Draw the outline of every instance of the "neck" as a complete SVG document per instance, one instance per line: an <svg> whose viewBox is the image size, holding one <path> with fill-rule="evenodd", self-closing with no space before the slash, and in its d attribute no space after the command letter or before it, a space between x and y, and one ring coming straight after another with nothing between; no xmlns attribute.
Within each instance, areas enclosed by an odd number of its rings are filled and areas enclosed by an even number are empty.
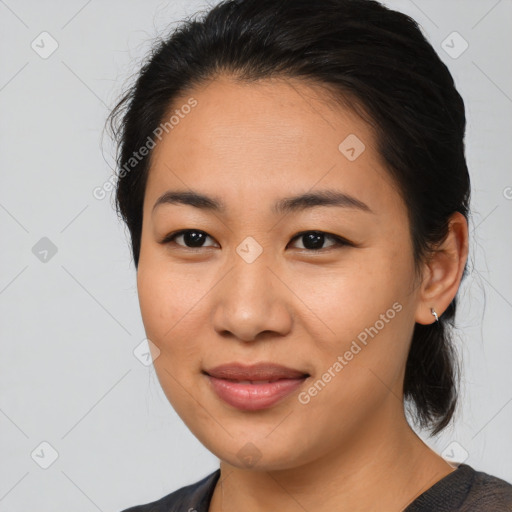
<svg viewBox="0 0 512 512"><path fill-rule="evenodd" d="M350 439L329 452L303 465L277 470L242 469L221 460L220 466L221 474L213 495L209 512L261 512L272 510L283 512L295 512L302 510L351 512L375 510L377 504L380 511L399 512L426 490L455 469L451 466L425 444L409 426L402 412L397 421L397 411L384 408L382 415L365 425Z"/></svg>

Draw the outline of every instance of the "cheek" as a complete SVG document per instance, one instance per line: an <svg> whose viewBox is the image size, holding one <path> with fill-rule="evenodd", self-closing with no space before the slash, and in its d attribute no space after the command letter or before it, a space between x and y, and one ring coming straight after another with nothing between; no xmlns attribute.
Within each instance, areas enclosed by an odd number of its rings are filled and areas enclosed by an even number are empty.
<svg viewBox="0 0 512 512"><path fill-rule="evenodd" d="M203 354L201 350L201 339L197 331L197 316L202 295L199 284L193 280L191 285L190 279L182 273L177 273L170 270L168 266L160 267L157 263L150 265L148 261L140 261L137 276L137 283L140 307L146 335L156 347L153 359L154 367L161 386L167 398L180 416L187 417L194 412L194 401L190 401L190 392L197 384L197 377Z"/></svg>
<svg viewBox="0 0 512 512"><path fill-rule="evenodd" d="M168 276L164 275L153 267L140 262L137 276L137 288L142 317L146 332L152 341L158 345L162 342L165 332L171 328L174 323L173 320L176 311L172 304L171 283L168 279Z"/></svg>
<svg viewBox="0 0 512 512"><path fill-rule="evenodd" d="M360 252L344 264L326 271L321 271L317 268L307 272L302 272L299 280L295 278L295 282L300 282L300 286L294 289L304 305L317 316L319 328L323 328L323 335L330 339L334 338L346 340L360 331L372 325L398 300L404 296L404 288L406 267L403 263L390 258L389 254L376 255L374 251L367 251L366 255Z"/></svg>
<svg viewBox="0 0 512 512"><path fill-rule="evenodd" d="M147 336L160 350L164 359L176 360L168 356L178 356L182 359L190 357L198 351L199 339L193 335L195 320L200 310L201 298L205 293L197 279L188 277L185 273L170 269L168 265L162 267L159 263L151 264L141 260L137 275L137 282L138 294L142 318Z"/></svg>
<svg viewBox="0 0 512 512"><path fill-rule="evenodd" d="M337 336L331 336L329 340L325 339L317 354L321 363L316 365L318 371L311 383L298 398L305 423L324 424L326 437L332 438L349 436L371 420L370 419L383 404L394 402L401 403L401 392L404 368L407 355L409 334L407 313L404 307L397 302L380 307L372 305L364 323L356 322L348 313L346 317L340 314L335 327Z"/></svg>
<svg viewBox="0 0 512 512"><path fill-rule="evenodd" d="M371 254L369 250L367 255L361 256L357 265L350 267L350 271L337 270L319 279L309 281L307 277L302 277L303 291L301 298L314 312L318 320L310 321L309 326L318 325L318 330L310 331L323 371L327 372L329 368L336 376L328 387L339 390L331 399L341 404L345 401L351 402L354 393L362 398L367 392L375 396L374 385L378 387L395 387L399 381L406 360L414 323L413 312L410 307L411 296L410 283L412 268L411 263L392 251L385 254ZM344 395L349 389L352 397ZM333 366L338 360L337 371ZM338 356L344 360L339 362ZM331 378L327 374L325 380Z"/></svg>

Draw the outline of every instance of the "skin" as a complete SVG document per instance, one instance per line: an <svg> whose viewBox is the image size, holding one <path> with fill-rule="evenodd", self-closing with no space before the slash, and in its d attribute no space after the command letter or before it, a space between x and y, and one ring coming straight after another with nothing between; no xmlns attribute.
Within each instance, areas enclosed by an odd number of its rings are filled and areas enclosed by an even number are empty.
<svg viewBox="0 0 512 512"><path fill-rule="evenodd" d="M440 317L457 292L467 256L467 223L462 215L454 213L446 241L416 276L406 208L375 147L375 138L369 126L349 110L331 102L320 87L297 80L274 79L244 85L224 76L189 92L173 104L176 109L193 96L199 104L155 146L145 195L141 247L137 281L142 316L148 338L153 342L154 367L167 398L193 434L220 459L221 476L213 496L210 512L312 511L362 511L373 510L398 511L455 469L428 447L409 426L403 413L402 386L406 361L415 322L427 325L435 321L429 308L434 307ZM240 411L215 396L202 370L235 360L247 364L269 360L311 374L302 388L271 408L258 411ZM298 395L319 379L365 328L372 326L397 302L403 307L307 405L299 402ZM346 192L367 204L371 212L348 207L322 206L277 215L270 208L277 199L322 189ZM163 204L152 210L157 199L167 190L196 191L224 201L225 212L214 212L186 204ZM296 233L313 229L345 238L355 245L336 246L329 236L316 252ZM205 231L204 247L189 248L183 236L165 244L159 243L170 233L185 229ZM337 147L351 133L365 143L365 150L352 162ZM254 262L248 264L235 249L250 235L263 250ZM244 448L254 454L255 465L249 465L237 454Z"/></svg>

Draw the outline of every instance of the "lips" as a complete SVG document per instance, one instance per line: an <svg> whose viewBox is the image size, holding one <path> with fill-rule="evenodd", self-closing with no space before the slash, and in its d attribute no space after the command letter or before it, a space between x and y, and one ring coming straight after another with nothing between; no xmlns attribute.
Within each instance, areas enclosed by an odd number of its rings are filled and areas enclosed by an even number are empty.
<svg viewBox="0 0 512 512"><path fill-rule="evenodd" d="M239 363L231 363L215 367L206 371L208 375L221 379L237 381L264 382L270 382L282 379L294 379L301 378L308 375L308 373L283 366L270 363L260 363L247 366Z"/></svg>
<svg viewBox="0 0 512 512"><path fill-rule="evenodd" d="M302 371L271 363L261 363L247 366L239 363L230 363L203 371L207 376L213 390L220 399L237 409L246 410L256 410L268 408L282 400L300 387L310 375Z"/></svg>

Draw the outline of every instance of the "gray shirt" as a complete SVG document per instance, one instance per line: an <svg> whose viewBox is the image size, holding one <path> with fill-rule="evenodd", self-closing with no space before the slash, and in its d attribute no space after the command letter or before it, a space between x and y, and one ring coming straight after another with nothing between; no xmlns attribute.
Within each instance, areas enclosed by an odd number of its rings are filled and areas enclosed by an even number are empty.
<svg viewBox="0 0 512 512"><path fill-rule="evenodd" d="M403 512L512 512L512 485L501 479L479 471L475 471L470 465L460 464L457 469L440 480L409 504ZM203 479L191 485L183 487L157 501L127 509L123 512L208 512L209 507L215 486L220 476L220 468Z"/></svg>

